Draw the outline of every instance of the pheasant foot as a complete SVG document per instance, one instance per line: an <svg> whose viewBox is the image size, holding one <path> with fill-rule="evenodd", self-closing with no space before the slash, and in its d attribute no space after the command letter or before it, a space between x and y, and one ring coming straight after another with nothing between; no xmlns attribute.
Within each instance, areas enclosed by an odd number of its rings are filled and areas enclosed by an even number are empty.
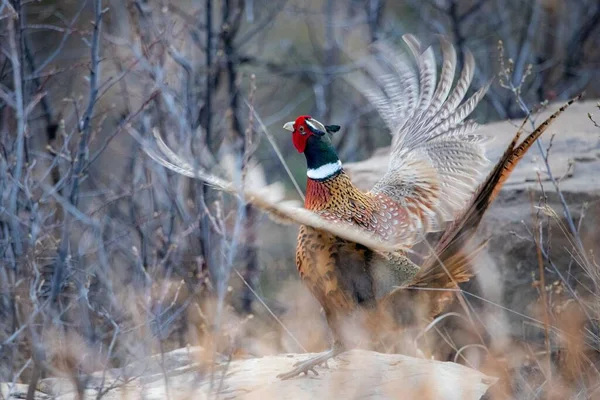
<svg viewBox="0 0 600 400"><path fill-rule="evenodd" d="M308 375L309 372L313 372L315 375L319 375L315 368L323 364L327 367L328 360L342 353L344 349L340 342L336 342L331 350L325 352L317 356L304 361L299 362L293 365L295 368L288 372L277 375L277 377L283 380L286 380L302 374Z"/></svg>

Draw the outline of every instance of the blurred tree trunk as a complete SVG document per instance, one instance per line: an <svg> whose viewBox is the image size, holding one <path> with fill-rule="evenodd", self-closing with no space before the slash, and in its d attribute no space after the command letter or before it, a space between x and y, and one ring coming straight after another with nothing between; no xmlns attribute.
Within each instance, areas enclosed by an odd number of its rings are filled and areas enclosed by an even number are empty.
<svg viewBox="0 0 600 400"><path fill-rule="evenodd" d="M221 37L226 67L228 102L228 111L230 119L229 136L234 149L234 156L239 162L237 170L244 176L251 150L253 149L247 148L247 139L244 132L250 134L251 130L245 131L242 125L239 95L240 91L238 82L239 78L238 71L240 57L234 42L236 36L240 28L245 7L245 0L222 0L222 14ZM255 210L248 204L244 209L245 219L239 251L237 258L243 266L243 276L246 282L241 298L241 307L244 312L251 313L254 296L252 292L254 288L258 270L255 242Z"/></svg>

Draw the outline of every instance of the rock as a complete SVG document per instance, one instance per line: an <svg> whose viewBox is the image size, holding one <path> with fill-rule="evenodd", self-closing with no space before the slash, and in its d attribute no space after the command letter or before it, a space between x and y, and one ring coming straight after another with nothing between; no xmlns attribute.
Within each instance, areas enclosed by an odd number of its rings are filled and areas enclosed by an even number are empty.
<svg viewBox="0 0 600 400"><path fill-rule="evenodd" d="M574 104L557 119L540 138L545 151L552 137L552 144L548 161L554 177L560 181L560 187L563 192L600 193L600 179L597 178L600 172L600 130L594 126L588 118L587 114L597 112L596 101L589 101ZM505 190L522 190L538 186L537 172L540 172L543 185L550 191L555 191L548 180L544 162L535 144L517 167L505 185ZM489 147L488 156L492 162L496 161L500 156L520 125L522 121L516 120L490 124L483 127L480 131L484 135L495 138ZM535 117L536 127L562 104L556 103L549 106L546 110ZM527 132L532 131L529 122L526 126Z"/></svg>
<svg viewBox="0 0 600 400"><path fill-rule="evenodd" d="M219 394L219 398L234 399L300 399L333 398L390 399L394 398L471 399L480 399L498 379L458 364L361 350L354 350L344 354L331 361L328 368L318 368L319 375L301 376L285 381L278 380L276 374L290 370L295 362L310 357L315 354L288 354L223 362L216 368L211 386L210 369L204 369L196 361L201 348L178 349L165 355L164 362L171 400L189 396L195 399L209 398L210 393ZM160 366L161 356L154 356L124 368L108 371L103 387L115 386L102 399L140 398L151 399L166 399L165 374ZM67 379L45 379L39 386L45 391L52 391L53 397L59 400L75 399L73 388ZM7 384L0 385L4 398L13 399L21 398L27 391L27 385L17 385L9 398ZM86 398L95 398L98 392L94 386L101 382L102 372L94 373L86 391ZM137 377L124 384L123 376L135 373ZM48 394L37 392L36 399L46 399L51 398Z"/></svg>
<svg viewBox="0 0 600 400"><path fill-rule="evenodd" d="M0 383L0 399L12 400L15 399L26 399L28 389L28 385L24 384L18 384ZM36 392L35 397L36 400L46 400L52 398L45 394L40 392Z"/></svg>
<svg viewBox="0 0 600 400"><path fill-rule="evenodd" d="M589 277L584 267L573 259L572 240L564 233L568 232L563 204L547 174L545 164L535 144L518 166L485 217L480 231L483 237L491 238L488 248L504 286L500 299L487 298L501 303L511 310L539 318L535 310L540 294L533 284L540 277L536 249L531 234L534 223L534 206L539 206L541 198L557 214L558 220L540 213L543 227L544 248L549 251L552 266L544 259L546 285L559 283L564 277L570 286L581 295L588 293L584 286L589 284ZM596 102L589 101L574 104L554 122L541 139L545 151L554 135L548 162L576 225L580 225L579 236L587 253L597 254L600 249L598 238L600 234L600 133L586 115L597 111ZM519 125L519 121L507 121L484 126L482 133L496 136L488 154L493 163L499 156ZM531 338L543 336L543 332L533 329L523 332L522 320L517 314L509 314L514 336ZM554 104L535 119L537 124L558 108L559 104ZM543 192L538 181L538 171L543 187ZM479 275L479 281L486 280L485 276Z"/></svg>

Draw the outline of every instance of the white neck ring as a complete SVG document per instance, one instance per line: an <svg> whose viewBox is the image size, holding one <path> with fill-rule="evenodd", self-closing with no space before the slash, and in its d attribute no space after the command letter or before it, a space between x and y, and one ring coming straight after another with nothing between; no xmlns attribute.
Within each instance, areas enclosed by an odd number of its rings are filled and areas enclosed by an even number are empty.
<svg viewBox="0 0 600 400"><path fill-rule="evenodd" d="M342 168L342 164L339 160L335 162L322 165L320 167L313 169L307 169L307 174L308 178L312 179L319 180L325 179L339 172Z"/></svg>

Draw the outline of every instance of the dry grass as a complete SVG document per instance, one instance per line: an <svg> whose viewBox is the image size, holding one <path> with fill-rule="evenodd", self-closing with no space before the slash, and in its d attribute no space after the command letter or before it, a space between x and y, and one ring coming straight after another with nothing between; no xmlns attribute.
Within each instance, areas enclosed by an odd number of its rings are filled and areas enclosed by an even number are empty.
<svg viewBox="0 0 600 400"><path fill-rule="evenodd" d="M126 133L130 127L147 136L156 126L181 153L210 170L259 187L275 197L293 196L280 185L269 185L273 177L303 175L290 155L286 173L275 171L272 143L258 146L266 125L278 123L315 94L318 111L330 116L333 106L322 108L321 95L348 111L336 117L370 132L369 108L342 89L338 98L330 83L347 71L332 64L302 69L252 57L269 47L283 53L284 45L265 40L271 21L299 11L296 2L257 2L254 22L249 23L248 8L231 7L229 16L215 5L212 47L206 49L206 10L183 2L168 2L164 9L153 3L93 1L49 4L0 0L0 296L0 382L43 389L51 377L64 378L81 398L86 388L96 387L95 398L110 396L115 372L126 384L149 372L140 367L153 355L165 386L173 385L169 351L198 345L193 366L200 382L211 382L211 390L218 389L231 361L290 352L318 352L329 348L329 332L318 304L297 279L292 255L296 228L275 228L266 218L237 199L170 173L148 159ZM523 223L529 235L520 242L536 261L526 265L528 278L519 284L536 298L522 308L506 307L498 282L504 273L488 253L478 256L476 282L463 287L468 313L458 305L422 329L392 338L416 354L462 363L499 379L488 394L490 399L529 398L566 399L599 398L600 268L593 254L597 221L580 211L561 195L559 178L537 184L533 198L521 206L533 215ZM493 94L492 108L509 99L506 116L518 109L526 113L523 87L541 71L505 65L502 72L508 95ZM348 158L359 159L369 153L373 137L350 128L339 147ZM302 55L291 50L280 58L302 62ZM369 38L370 20L353 34ZM317 42L309 29L301 44ZM580 122L597 126L594 114ZM292 29L280 20L274 31ZM302 84L285 85L297 74ZM27 6L27 28L23 12L16 4ZM42 29L48 38L28 33ZM227 64L226 53L239 63ZM552 150L540 148L542 159Z"/></svg>

